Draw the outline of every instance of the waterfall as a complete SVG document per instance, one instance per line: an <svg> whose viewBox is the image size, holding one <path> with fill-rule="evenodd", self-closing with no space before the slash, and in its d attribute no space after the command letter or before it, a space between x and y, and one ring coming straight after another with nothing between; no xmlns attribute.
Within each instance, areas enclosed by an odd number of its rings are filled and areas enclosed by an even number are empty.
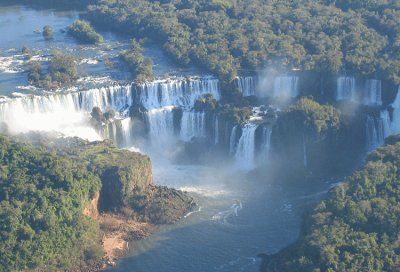
<svg viewBox="0 0 400 272"><path fill-rule="evenodd" d="M156 143L164 143L169 140L173 139L174 132L173 117L173 107L165 107L160 109L153 109L149 110L147 115L148 119L150 135L150 138L153 144Z"/></svg>
<svg viewBox="0 0 400 272"><path fill-rule="evenodd" d="M143 83L139 87L140 95L140 101L144 107L148 109L159 108L167 106L177 106L185 108L192 108L196 100L203 95L208 94L212 94L216 100L220 99L219 83L218 79L210 77L203 77L201 78L192 78L187 80L179 78L177 79L160 80L156 81Z"/></svg>
<svg viewBox="0 0 400 272"><path fill-rule="evenodd" d="M306 169L308 166L308 159L307 154L306 143L304 135L303 136L303 164Z"/></svg>
<svg viewBox="0 0 400 272"><path fill-rule="evenodd" d="M117 85L113 86L98 88L100 89L91 89L87 91L78 92L79 105L79 109L83 110L90 111L96 106L100 108L104 111L108 109L113 109L118 112L122 113L127 114L127 110L132 104L132 87L130 84L123 86Z"/></svg>
<svg viewBox="0 0 400 272"><path fill-rule="evenodd" d="M123 140L123 144L125 147L129 147L132 146L132 121L130 117L126 118L121 120L121 132Z"/></svg>
<svg viewBox="0 0 400 272"><path fill-rule="evenodd" d="M354 101L355 99L355 78L353 77L348 77L342 76L337 79L337 82L336 101L344 100L349 101Z"/></svg>
<svg viewBox="0 0 400 272"><path fill-rule="evenodd" d="M365 105L374 106L374 105L378 106L382 105L382 85L380 80L372 79L370 79L366 81L366 83L364 92L363 103Z"/></svg>
<svg viewBox="0 0 400 272"><path fill-rule="evenodd" d="M390 105L393 109L391 125L391 135L400 133L400 86L394 102Z"/></svg>
<svg viewBox="0 0 400 272"><path fill-rule="evenodd" d="M218 116L216 116L215 119L215 126L214 130L215 128L214 132L215 130L214 137L214 143L216 146L219 142L219 123Z"/></svg>
<svg viewBox="0 0 400 272"><path fill-rule="evenodd" d="M182 116L180 136L180 139L187 142L191 141L191 139L195 137L195 138L206 137L206 113L204 112L184 111Z"/></svg>
<svg viewBox="0 0 400 272"><path fill-rule="evenodd" d="M275 97L294 98L298 96L299 94L298 83L299 77L295 76L279 76L275 78L274 83L273 96Z"/></svg>
<svg viewBox="0 0 400 272"><path fill-rule="evenodd" d="M379 121L381 125L383 133L383 138L386 138L392 135L400 133L400 86L394 101L390 106L392 109L392 118L390 118L390 114L388 109L383 110L380 112L380 116Z"/></svg>
<svg viewBox="0 0 400 272"><path fill-rule="evenodd" d="M271 142L272 128L265 126L263 127L262 142L263 157L266 158L268 157L271 147Z"/></svg>
<svg viewBox="0 0 400 272"><path fill-rule="evenodd" d="M205 113L196 113L191 111L197 99L206 94L212 94L216 100L220 100L219 80L212 77L202 77L198 78L194 77L189 79L177 78L143 83L139 87L137 96L141 103L148 111L148 121L150 133L152 138L157 137L164 137L172 139L174 126L172 109L180 106L183 110L181 124L180 138L184 141L189 141L194 137L206 137Z"/></svg>
<svg viewBox="0 0 400 272"><path fill-rule="evenodd" d="M90 112L94 106L98 106L103 110L112 109L123 115L127 115L127 109L132 103L131 85L113 85L113 86L63 93L50 94L38 96L31 95L27 96L6 99L0 105L0 122L5 122L8 126L11 132L44 131L57 131L69 136L77 136L91 140L99 140L102 138L88 125L90 118Z"/></svg>
<svg viewBox="0 0 400 272"><path fill-rule="evenodd" d="M235 84L244 97L257 95L256 94L256 89L255 78L251 76L248 76L244 77L237 77L235 80Z"/></svg>
<svg viewBox="0 0 400 272"><path fill-rule="evenodd" d="M384 138L388 137L392 134L391 129L391 122L390 115L388 110L384 110L380 112L380 119L382 123L383 129L383 134Z"/></svg>
<svg viewBox="0 0 400 272"><path fill-rule="evenodd" d="M375 149L383 145L384 143L384 124L382 119L374 120L376 119L370 116L367 116L366 125L366 147L368 151L374 150Z"/></svg>
<svg viewBox="0 0 400 272"><path fill-rule="evenodd" d="M255 153L255 132L258 126L257 124L249 123L244 125L242 129L242 134L239 141L235 155L236 161L242 169L251 169L254 167Z"/></svg>
<svg viewBox="0 0 400 272"><path fill-rule="evenodd" d="M231 132L230 139L229 144L230 142L230 153L233 154L235 153L236 149L236 144L237 144L236 140L237 136L236 137L237 130L237 126L238 125L234 126Z"/></svg>

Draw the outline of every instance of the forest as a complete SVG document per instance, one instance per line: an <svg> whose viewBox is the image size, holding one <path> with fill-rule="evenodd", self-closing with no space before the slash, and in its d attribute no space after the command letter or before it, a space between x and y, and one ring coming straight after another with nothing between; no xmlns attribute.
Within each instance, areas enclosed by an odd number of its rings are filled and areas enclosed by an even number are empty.
<svg viewBox="0 0 400 272"><path fill-rule="evenodd" d="M87 170L86 163L63 157L59 157L40 150L30 145L16 143L9 141L6 137L0 136L0 257L0 271L18 271L40 267L47 267L47 271L51 271L89 265L102 256L102 251L98 244L99 228L95 222L82 214L83 208L101 187L99 177Z"/></svg>
<svg viewBox="0 0 400 272"><path fill-rule="evenodd" d="M232 0L220 1L167 0L161 1L127 0L103 0L88 7L87 18L96 25L108 28L138 38L148 38L161 45L165 52L181 65L195 64L202 67L224 79L231 80L238 75L265 67L271 67L284 70L297 69L327 73L355 73L365 75L378 75L400 84L400 3L396 1L314 1L304 0L298 1Z"/></svg>

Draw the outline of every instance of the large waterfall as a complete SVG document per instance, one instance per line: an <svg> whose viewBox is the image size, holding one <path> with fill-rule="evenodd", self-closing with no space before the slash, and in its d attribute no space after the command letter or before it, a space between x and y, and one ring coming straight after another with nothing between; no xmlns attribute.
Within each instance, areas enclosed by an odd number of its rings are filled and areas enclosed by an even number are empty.
<svg viewBox="0 0 400 272"><path fill-rule="evenodd" d="M273 95L274 97L293 98L297 97L299 94L299 90L298 85L299 77L297 76L279 76L275 78L274 83Z"/></svg>
<svg viewBox="0 0 400 272"><path fill-rule="evenodd" d="M355 101L356 97L355 90L355 77L350 77L342 76L337 79L337 82L336 101L346 100L347 101Z"/></svg>
<svg viewBox="0 0 400 272"><path fill-rule="evenodd" d="M212 94L216 101L220 99L219 83L218 79L210 77L204 77L202 78L192 78L188 79L182 78L170 79L144 83L139 86L140 97L140 101L146 109L161 108L167 106L177 106L185 108L191 108L199 97L206 94Z"/></svg>
<svg viewBox="0 0 400 272"><path fill-rule="evenodd" d="M363 99L363 104L365 105L374 106L378 106L382 105L382 84L380 80L372 79L370 79L366 81Z"/></svg>
<svg viewBox="0 0 400 272"><path fill-rule="evenodd" d="M205 117L205 113L200 113L192 111L195 101L202 96L206 94L211 94L216 100L220 100L220 92L218 79L211 77L204 77L200 78L177 78L144 83L140 85L136 88L136 96L140 101L141 105L145 107L148 111L147 116L150 134L152 140L158 139L169 140L174 139L174 124L173 109L178 106L183 110L181 124L180 139L184 141L189 141L194 137L204 137L206 134Z"/></svg>
<svg viewBox="0 0 400 272"><path fill-rule="evenodd" d="M250 169L254 167L255 161L255 132L258 126L258 125L251 123L247 123L242 128L242 134L240 138L236 149L235 158L238 165L244 169Z"/></svg>
<svg viewBox="0 0 400 272"><path fill-rule="evenodd" d="M255 96L256 94L256 88L255 77L251 76L247 76L245 77L237 77L235 80L235 84L244 97L251 96Z"/></svg>
<svg viewBox="0 0 400 272"><path fill-rule="evenodd" d="M374 150L375 149L383 145L385 136L384 133L384 121L381 119L376 119L370 116L367 116L366 125L366 147L368 151Z"/></svg>
<svg viewBox="0 0 400 272"><path fill-rule="evenodd" d="M132 102L131 88L129 84L124 86L116 85L111 87L96 88L84 91L79 91L56 94L51 94L39 96L27 96L7 99L0 104L0 122L6 123L10 132L45 131L54 131L61 132L68 136L78 136L85 139L94 140L101 139L97 132L88 125L90 117L89 113L95 105L104 110L108 109L112 109L122 114L126 114L126 110Z"/></svg>
<svg viewBox="0 0 400 272"><path fill-rule="evenodd" d="M188 142L193 138L206 137L206 113L204 112L184 111L182 116L180 136L181 140Z"/></svg>

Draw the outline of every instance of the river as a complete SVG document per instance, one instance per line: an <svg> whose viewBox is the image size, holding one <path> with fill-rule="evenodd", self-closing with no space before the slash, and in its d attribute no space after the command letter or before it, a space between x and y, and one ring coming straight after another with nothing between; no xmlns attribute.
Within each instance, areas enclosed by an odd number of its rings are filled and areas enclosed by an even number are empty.
<svg viewBox="0 0 400 272"><path fill-rule="evenodd" d="M329 183L304 187L283 186L279 181L267 182L262 178L252 181L244 173L228 163L221 165L186 165L174 164L167 158L148 152L153 162L154 179L156 184L174 187L191 193L198 204L198 208L174 225L160 226L158 231L147 239L130 243L130 253L109 271L161 272L258 271L260 261L256 256L261 253L273 254L297 239L300 227L300 217L305 206L322 198L330 187ZM37 94L41 92L27 85L25 69L28 62L20 52L23 46L27 46L31 51L34 59L45 62L52 49L60 49L78 57L80 74L90 80L81 80L80 84L90 82L95 84L105 77L111 80L127 80L130 76L116 68L109 68L104 65L105 58L117 59L119 51L127 48L129 40L106 33L102 33L105 37L105 43L98 47L78 45L61 31L79 17L79 12L70 11L36 10L21 6L0 6L0 32L3 36L0 40L0 95L17 97L22 94ZM195 68L183 69L175 66L155 47L146 47L146 56L151 56L155 64L154 68L156 75L161 76L168 72L183 75L199 72ZM37 116L38 120L32 121L33 115L21 115L22 124L31 123L33 130L42 128L48 122L62 122L62 128L68 125L77 126L69 119L71 114L60 107L59 117L47 119L46 115L51 115L55 111L41 112ZM52 25L55 33L54 41L46 42L38 32L46 25ZM51 128L56 131L60 126L56 125ZM81 117L82 111L74 112Z"/></svg>

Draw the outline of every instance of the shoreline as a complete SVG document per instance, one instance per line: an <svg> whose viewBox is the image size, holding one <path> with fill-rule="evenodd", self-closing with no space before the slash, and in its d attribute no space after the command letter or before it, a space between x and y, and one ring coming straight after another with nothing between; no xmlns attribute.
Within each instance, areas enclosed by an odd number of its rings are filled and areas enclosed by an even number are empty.
<svg viewBox="0 0 400 272"><path fill-rule="evenodd" d="M117 262L127 255L129 251L129 242L136 240L141 240L146 238L153 234L156 228L154 224L139 222L128 218L119 214L105 213L97 216L94 220L99 223L101 231L101 238L99 241L103 250L103 257L92 265L82 269L78 269L74 271L93 272L104 271L117 265Z"/></svg>

